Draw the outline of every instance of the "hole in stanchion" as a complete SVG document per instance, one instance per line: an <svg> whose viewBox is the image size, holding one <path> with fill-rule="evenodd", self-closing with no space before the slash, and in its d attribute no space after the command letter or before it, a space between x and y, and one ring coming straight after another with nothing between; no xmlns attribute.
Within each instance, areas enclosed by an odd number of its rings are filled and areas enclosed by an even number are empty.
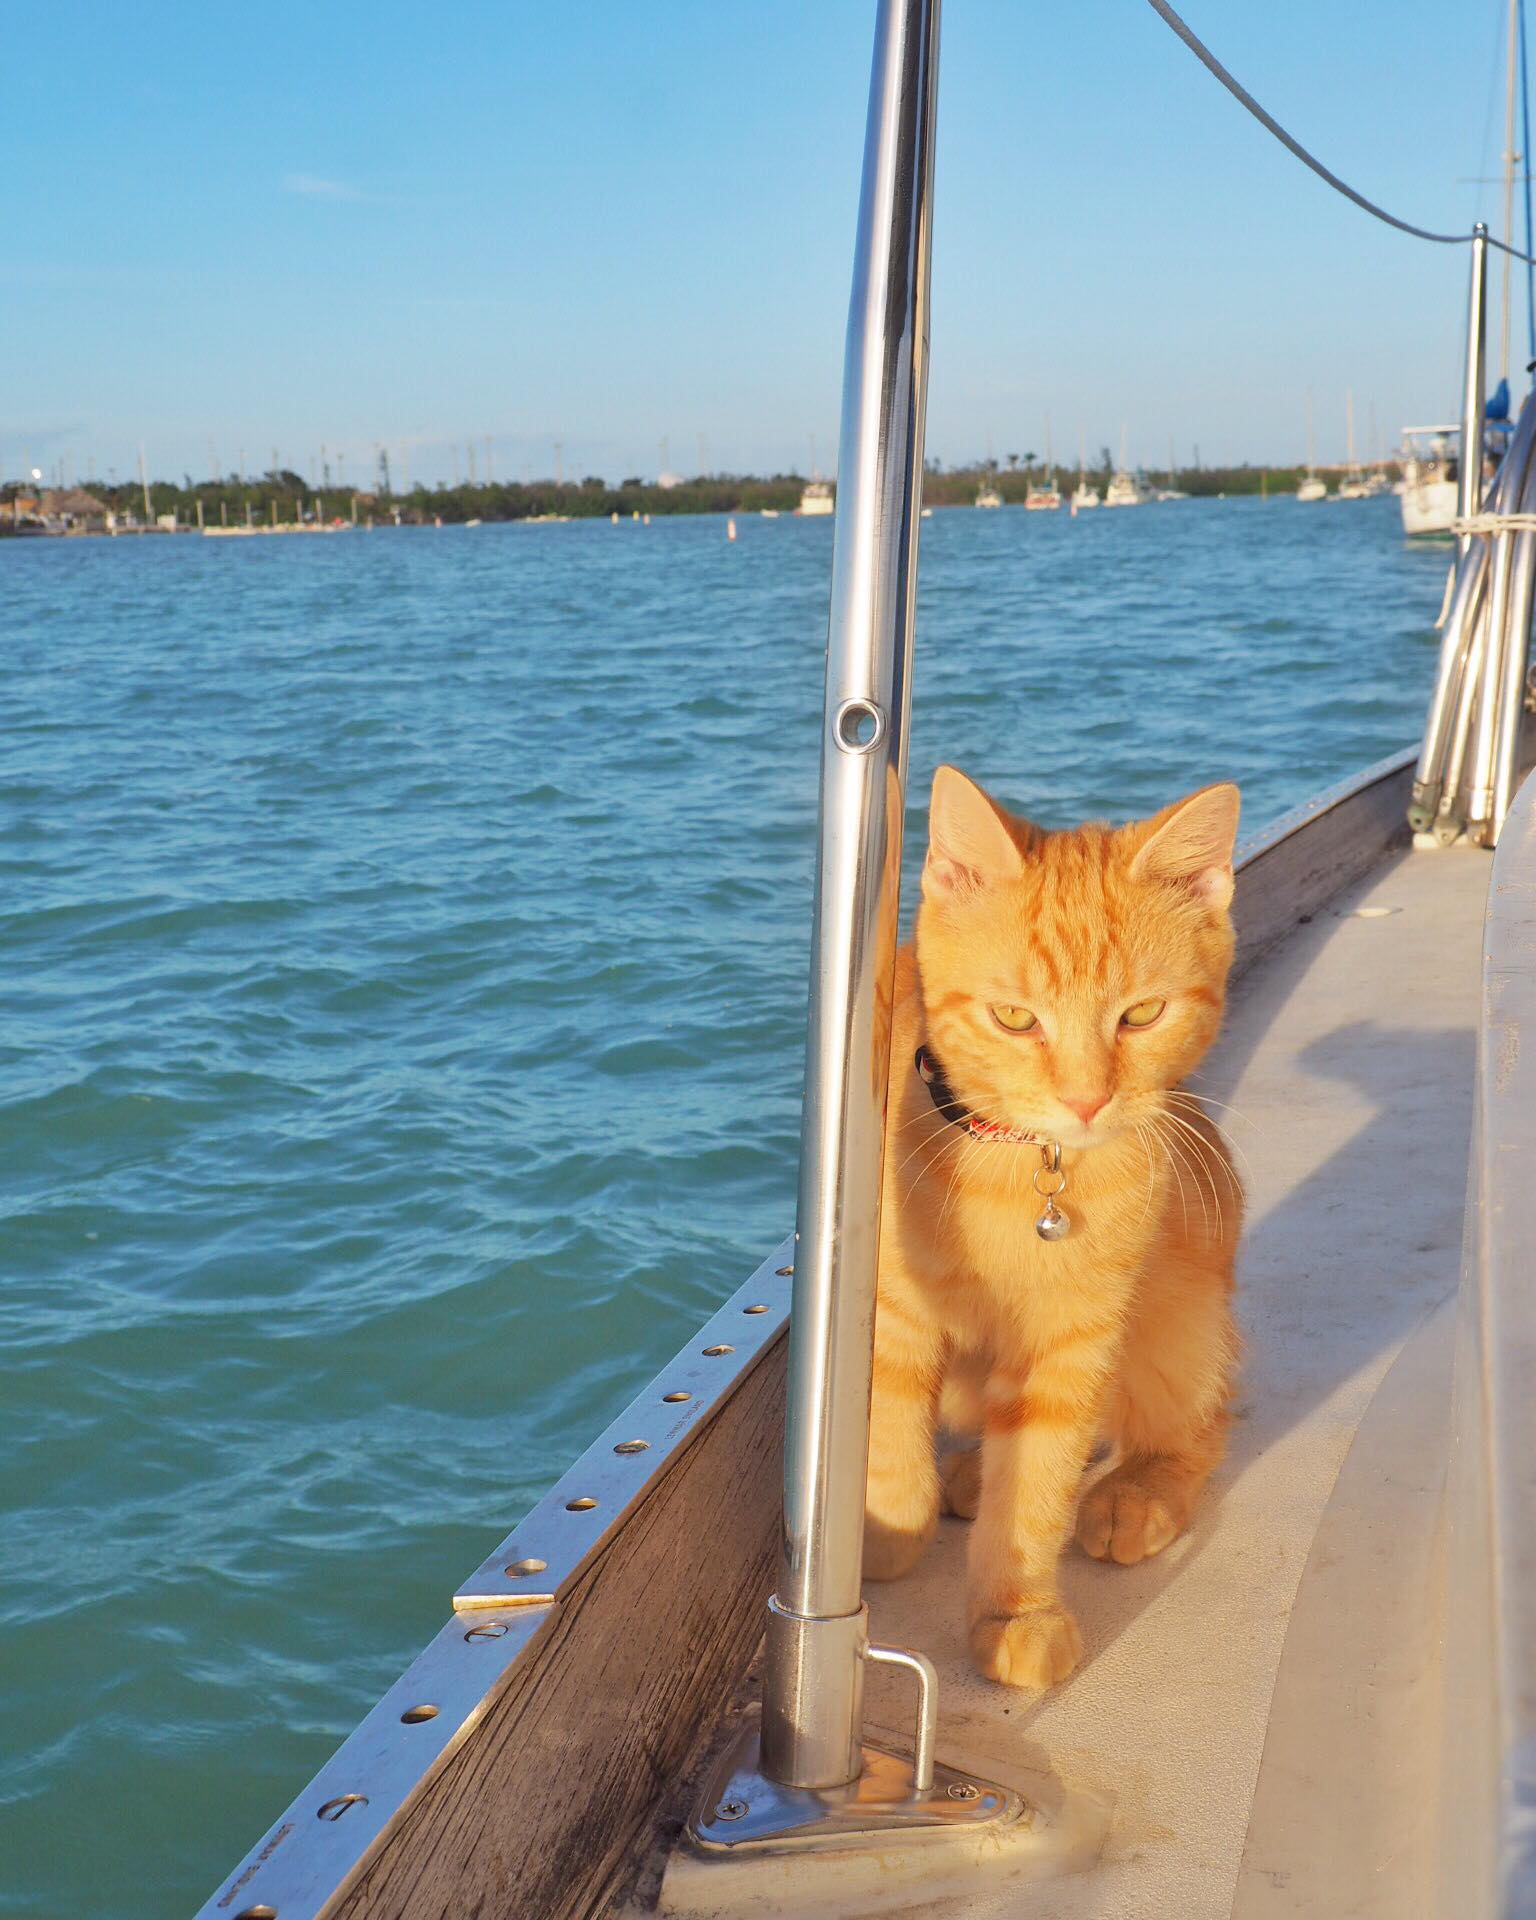
<svg viewBox="0 0 1536 1920"><path fill-rule="evenodd" d="M849 752L868 752L878 745L884 733L884 718L880 709L870 700L855 698L843 702L837 711L834 723L834 735L840 747Z"/></svg>
<svg viewBox="0 0 1536 1920"><path fill-rule="evenodd" d="M794 1267L791 1265L781 1267L776 1270L777 1275L781 1277L788 1277L793 1275L794 1271Z"/></svg>
<svg viewBox="0 0 1536 1920"><path fill-rule="evenodd" d="M754 1303L743 1308L743 1313L747 1315L758 1315L768 1311L767 1303Z"/></svg>
<svg viewBox="0 0 1536 1920"><path fill-rule="evenodd" d="M593 1497L581 1496L566 1502L566 1511L579 1512L585 1512L594 1509L598 1503Z"/></svg>
<svg viewBox="0 0 1536 1920"><path fill-rule="evenodd" d="M642 1439L636 1439L617 1443L612 1450L617 1454L625 1455L634 1454L647 1450L650 1443Z"/></svg>
<svg viewBox="0 0 1536 1920"><path fill-rule="evenodd" d="M317 1811L317 1818L332 1823L341 1818L352 1806L367 1805L367 1797L357 1793L347 1793L328 1800Z"/></svg>
<svg viewBox="0 0 1536 1920"><path fill-rule="evenodd" d="M464 1635L465 1642L474 1642L492 1640L504 1637L509 1630L504 1622L489 1622L470 1628Z"/></svg>
<svg viewBox="0 0 1536 1920"><path fill-rule="evenodd" d="M244 1908L239 1914L235 1916L235 1920L278 1920L277 1910L269 1905L260 1905Z"/></svg>
<svg viewBox="0 0 1536 1920"><path fill-rule="evenodd" d="M665 1403L679 1403L689 1401L693 1396L688 1392L679 1390L665 1394L662 1398Z"/></svg>
<svg viewBox="0 0 1536 1920"><path fill-rule="evenodd" d="M719 1344L710 1346L702 1350L703 1354L707 1357L717 1357L735 1352L734 1346L727 1344Z"/></svg>
<svg viewBox="0 0 1536 1920"><path fill-rule="evenodd" d="M547 1563L544 1559L529 1557L517 1561L505 1567L505 1571L509 1576L522 1577L541 1573L547 1570Z"/></svg>
<svg viewBox="0 0 1536 1920"><path fill-rule="evenodd" d="M422 1703L407 1709L400 1717L404 1724L419 1724L435 1718L439 1711L438 1705L429 1703Z"/></svg>

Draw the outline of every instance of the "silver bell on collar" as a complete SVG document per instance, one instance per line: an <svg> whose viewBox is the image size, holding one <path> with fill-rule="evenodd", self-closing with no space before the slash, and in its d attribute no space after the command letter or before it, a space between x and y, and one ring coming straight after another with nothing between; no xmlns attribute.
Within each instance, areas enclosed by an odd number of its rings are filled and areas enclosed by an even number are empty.
<svg viewBox="0 0 1536 1920"><path fill-rule="evenodd" d="M1065 1239L1071 1228L1071 1218L1056 1205L1057 1197L1066 1189L1067 1177L1061 1165L1061 1149L1058 1141L1041 1142L1040 1148L1042 1164L1033 1177L1033 1190L1046 1202L1035 1223L1036 1234L1044 1241L1055 1242Z"/></svg>
<svg viewBox="0 0 1536 1920"><path fill-rule="evenodd" d="M1063 1239L1070 1232L1070 1217L1057 1207L1053 1198L1048 1198L1045 1206L1035 1223L1036 1234L1043 1240L1053 1242Z"/></svg>

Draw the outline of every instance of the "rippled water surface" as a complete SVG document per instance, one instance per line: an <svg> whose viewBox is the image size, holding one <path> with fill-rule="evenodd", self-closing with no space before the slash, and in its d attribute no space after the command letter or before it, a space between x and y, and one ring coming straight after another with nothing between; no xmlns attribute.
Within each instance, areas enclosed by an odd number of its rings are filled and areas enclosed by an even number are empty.
<svg viewBox="0 0 1536 1920"><path fill-rule="evenodd" d="M444 1617L451 1588L790 1223L830 525L745 518L732 545L720 520L386 532L307 540L0 543L3 1210L0 1637L0 1913L153 1920L194 1909ZM1446 554L1404 547L1393 500L1302 508L1290 501L1189 503L1080 517L948 511L924 523L909 853L933 764L952 759L1046 822L1147 811L1202 781L1236 775L1251 827L1418 732Z"/></svg>

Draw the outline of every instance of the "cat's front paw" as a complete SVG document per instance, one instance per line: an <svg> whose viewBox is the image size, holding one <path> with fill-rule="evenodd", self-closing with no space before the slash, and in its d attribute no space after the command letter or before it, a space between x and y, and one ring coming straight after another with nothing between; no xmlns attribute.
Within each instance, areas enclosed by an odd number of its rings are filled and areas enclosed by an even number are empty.
<svg viewBox="0 0 1536 1920"><path fill-rule="evenodd" d="M1187 1519L1163 1498L1138 1482L1134 1475L1116 1469L1099 1482L1083 1497L1077 1521L1077 1538L1086 1553L1095 1558L1130 1566L1163 1550L1182 1531Z"/></svg>
<svg viewBox="0 0 1536 1920"><path fill-rule="evenodd" d="M947 1455L941 1465L942 1502L944 1511L966 1520L976 1519L981 1497L981 1452L977 1446Z"/></svg>
<svg viewBox="0 0 1536 1920"><path fill-rule="evenodd" d="M887 1581L901 1577L914 1567L932 1538L934 1525L911 1530L894 1526L872 1514L865 1514L863 1572L865 1578L876 1581Z"/></svg>
<svg viewBox="0 0 1536 1920"><path fill-rule="evenodd" d="M1065 1680L1079 1663L1082 1651L1081 1635L1074 1619L1061 1605L1047 1605L1009 1616L994 1616L975 1621L969 1633L975 1665L983 1676L1013 1686L1043 1689Z"/></svg>

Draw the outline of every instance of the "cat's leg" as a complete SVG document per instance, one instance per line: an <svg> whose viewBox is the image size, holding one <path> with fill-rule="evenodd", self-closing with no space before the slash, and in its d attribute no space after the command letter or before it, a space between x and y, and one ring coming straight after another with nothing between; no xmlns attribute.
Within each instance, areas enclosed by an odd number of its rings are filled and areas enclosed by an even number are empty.
<svg viewBox="0 0 1536 1920"><path fill-rule="evenodd" d="M1118 1465L1083 1496L1077 1523L1077 1540L1091 1557L1130 1566L1162 1550L1188 1526L1199 1492L1224 1455L1230 1391L1240 1346L1231 1311L1232 1265L1237 1236L1235 1206L1219 1237L1182 1228L1156 1255L1139 1285L1115 1380L1106 1404L1106 1432L1121 1454Z"/></svg>
<svg viewBox="0 0 1536 1920"><path fill-rule="evenodd" d="M1063 1336L1024 1371L998 1370L989 1379L984 1410L980 1502L968 1556L970 1641L976 1664L984 1676L1017 1686L1044 1687L1066 1678L1081 1657L1081 1639L1075 1622L1061 1602L1057 1582L1058 1557L1070 1533L1079 1480L1098 1427L1113 1349L1113 1329L1101 1329Z"/></svg>
<svg viewBox="0 0 1536 1920"><path fill-rule="evenodd" d="M864 1575L873 1580L894 1579L910 1570L934 1535L939 1511L940 1487L936 1453L937 1410L944 1365L943 1337L916 1300L890 1286L883 1275L877 1306L864 1541Z"/></svg>
<svg viewBox="0 0 1536 1920"><path fill-rule="evenodd" d="M974 1520L979 1507L981 1486L981 1455L980 1440L986 1371L974 1355L953 1358L945 1377L940 1403L940 1422L952 1436L963 1437L968 1443L946 1454L941 1461L942 1511L966 1520Z"/></svg>

